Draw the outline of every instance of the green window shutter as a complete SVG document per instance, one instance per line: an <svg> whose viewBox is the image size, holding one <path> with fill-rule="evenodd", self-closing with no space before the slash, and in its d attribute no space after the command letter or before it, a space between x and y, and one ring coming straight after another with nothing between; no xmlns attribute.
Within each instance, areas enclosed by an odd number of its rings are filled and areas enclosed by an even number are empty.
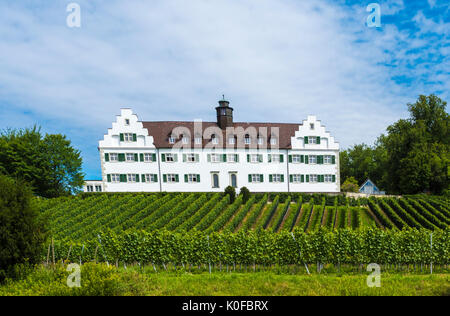
<svg viewBox="0 0 450 316"><path fill-rule="evenodd" d="M186 174L185 173L184 178L184 179L187 184L188 180L188 175Z"/></svg>
<svg viewBox="0 0 450 316"><path fill-rule="evenodd" d="M207 161L210 162L211 162L211 154L208 154L207 157Z"/></svg>
<svg viewBox="0 0 450 316"><path fill-rule="evenodd" d="M323 164L323 157L324 156L320 155L318 157L317 155L317 160L318 164Z"/></svg>
<svg viewBox="0 0 450 316"><path fill-rule="evenodd" d="M309 175L306 175L306 182L309 182Z"/></svg>
<svg viewBox="0 0 450 316"><path fill-rule="evenodd" d="M141 182L145 183L146 182L145 179L146 181L145 176L143 173L141 176Z"/></svg>
<svg viewBox="0 0 450 316"><path fill-rule="evenodd" d="M279 161L280 159L280 163L283 163L284 161L284 155L280 154Z"/></svg>
<svg viewBox="0 0 450 316"><path fill-rule="evenodd" d="M250 162L250 154L247 154L247 162Z"/></svg>
<svg viewBox="0 0 450 316"><path fill-rule="evenodd" d="M309 164L309 159L308 155L305 155L305 164Z"/></svg>
<svg viewBox="0 0 450 316"><path fill-rule="evenodd" d="M223 162L227 162L227 159L226 154L223 154L222 156L222 160Z"/></svg>
<svg viewBox="0 0 450 316"><path fill-rule="evenodd" d="M200 181L200 174L198 174L196 175L197 179L198 184Z"/></svg>
<svg viewBox="0 0 450 316"><path fill-rule="evenodd" d="M284 182L284 175L282 173L281 178L281 182Z"/></svg>
<svg viewBox="0 0 450 316"><path fill-rule="evenodd" d="M293 175L290 175L289 178L289 180L292 184L293 180Z"/></svg>
<svg viewBox="0 0 450 316"><path fill-rule="evenodd" d="M317 142L316 140L317 144L320 144L320 136L319 136L316 138Z"/></svg>
<svg viewBox="0 0 450 316"><path fill-rule="evenodd" d="M272 160L271 158L272 158L270 153L269 155L268 153L268 160L269 164Z"/></svg>
<svg viewBox="0 0 450 316"><path fill-rule="evenodd" d="M331 158L332 165L333 164L337 163L336 162L335 159L336 161L336 157L333 155Z"/></svg>
<svg viewBox="0 0 450 316"><path fill-rule="evenodd" d="M239 154L235 154L235 161L238 162L239 162Z"/></svg>
<svg viewBox="0 0 450 316"><path fill-rule="evenodd" d="M273 178L272 174L269 174L269 182L273 182Z"/></svg>
<svg viewBox="0 0 450 316"><path fill-rule="evenodd" d="M121 153L119 153L118 156L118 161L121 162L125 161L125 154Z"/></svg>
<svg viewBox="0 0 450 316"><path fill-rule="evenodd" d="M107 182L111 182L111 175L109 174L107 174Z"/></svg>
<svg viewBox="0 0 450 316"><path fill-rule="evenodd" d="M304 155L300 155L300 162L303 163L305 162L305 156Z"/></svg>
<svg viewBox="0 0 450 316"><path fill-rule="evenodd" d="M120 177L120 182L127 182L127 178L126 174L121 174Z"/></svg>
<svg viewBox="0 0 450 316"><path fill-rule="evenodd" d="M135 153L134 156L134 161L136 161L137 163L138 159L138 154Z"/></svg>
<svg viewBox="0 0 450 316"><path fill-rule="evenodd" d="M248 182L251 183L252 181L252 177L250 173L248 176Z"/></svg>
<svg viewBox="0 0 450 316"><path fill-rule="evenodd" d="M141 153L139 156L140 156L140 161L143 162L144 160L144 154Z"/></svg>
<svg viewBox="0 0 450 316"><path fill-rule="evenodd" d="M166 161L166 157L165 154L161 154L161 158L162 162L165 162Z"/></svg>
<svg viewBox="0 0 450 316"><path fill-rule="evenodd" d="M199 162L199 154L195 154L195 161L198 162Z"/></svg>
<svg viewBox="0 0 450 316"><path fill-rule="evenodd" d="M263 162L263 155L261 154L259 155L258 156L258 160L259 162Z"/></svg>
<svg viewBox="0 0 450 316"><path fill-rule="evenodd" d="M336 182L336 176L334 175L332 175L332 182Z"/></svg>
<svg viewBox="0 0 450 316"><path fill-rule="evenodd" d="M139 182L140 178L139 180L139 174L136 174L135 177L136 178L136 182Z"/></svg>
<svg viewBox="0 0 450 316"><path fill-rule="evenodd" d="M301 177L301 181L302 183L305 182L305 178L304 175L301 175L300 179Z"/></svg>
<svg viewBox="0 0 450 316"><path fill-rule="evenodd" d="M135 134L133 134L133 142L136 142L137 140L137 135Z"/></svg>
<svg viewBox="0 0 450 316"><path fill-rule="evenodd" d="M152 154L152 161L155 162L156 160L156 154Z"/></svg>
<svg viewBox="0 0 450 316"><path fill-rule="evenodd" d="M124 139L124 134L122 133L120 133L120 141L122 141L123 143Z"/></svg>
<svg viewBox="0 0 450 316"><path fill-rule="evenodd" d="M183 162L186 162L186 154L183 154Z"/></svg>
<svg viewBox="0 0 450 316"><path fill-rule="evenodd" d="M264 178L262 174L260 174L260 182L264 182Z"/></svg>
<svg viewBox="0 0 450 316"><path fill-rule="evenodd" d="M307 144L308 144L308 136L304 136L304 143Z"/></svg>
<svg viewBox="0 0 450 316"><path fill-rule="evenodd" d="M163 174L163 182L167 182L167 175L165 174Z"/></svg>
<svg viewBox="0 0 450 316"><path fill-rule="evenodd" d="M177 162L178 160L178 154L174 154L174 162Z"/></svg>
<svg viewBox="0 0 450 316"><path fill-rule="evenodd" d="M321 182L324 182L324 175L322 175L320 176Z"/></svg>
<svg viewBox="0 0 450 316"><path fill-rule="evenodd" d="M176 182L179 182L179 176L177 173L175 176Z"/></svg>
<svg viewBox="0 0 450 316"><path fill-rule="evenodd" d="M292 163L292 155L288 155L288 159L289 163Z"/></svg>
<svg viewBox="0 0 450 316"><path fill-rule="evenodd" d="M109 162L109 154L107 153L105 153L105 162Z"/></svg>

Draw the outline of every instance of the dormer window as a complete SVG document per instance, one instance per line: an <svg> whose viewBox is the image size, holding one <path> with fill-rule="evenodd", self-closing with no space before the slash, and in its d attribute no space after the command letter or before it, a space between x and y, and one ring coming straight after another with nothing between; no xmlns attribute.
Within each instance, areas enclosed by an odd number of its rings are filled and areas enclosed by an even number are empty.
<svg viewBox="0 0 450 316"><path fill-rule="evenodd" d="M197 145L201 145L202 143L202 137L198 136L196 136L195 139L195 144Z"/></svg>
<svg viewBox="0 0 450 316"><path fill-rule="evenodd" d="M251 137L250 139L249 135L246 135L244 139L244 141L246 145L250 145L251 143Z"/></svg>
<svg viewBox="0 0 450 316"><path fill-rule="evenodd" d="M213 134L211 138L212 144L218 144L219 142L219 141L215 134Z"/></svg>
<svg viewBox="0 0 450 316"><path fill-rule="evenodd" d="M230 145L234 145L235 143L235 137L234 136L230 136L229 139L229 143Z"/></svg>
<svg viewBox="0 0 450 316"><path fill-rule="evenodd" d="M310 123L310 129L313 130L314 128L314 123Z"/></svg>
<svg viewBox="0 0 450 316"><path fill-rule="evenodd" d="M175 142L175 138L172 136L170 136L169 139L168 138L170 144L174 144Z"/></svg>
<svg viewBox="0 0 450 316"><path fill-rule="evenodd" d="M186 136L183 136L182 139L182 143L184 144L188 144L189 140L190 139Z"/></svg>
<svg viewBox="0 0 450 316"><path fill-rule="evenodd" d="M125 119L125 125L128 125L126 126L130 125L130 120L129 119Z"/></svg>
<svg viewBox="0 0 450 316"><path fill-rule="evenodd" d="M270 144L272 145L276 145L277 143L277 138L272 136L270 139Z"/></svg>
<svg viewBox="0 0 450 316"><path fill-rule="evenodd" d="M258 137L257 141L258 143L258 145L263 145L264 141L263 137Z"/></svg>

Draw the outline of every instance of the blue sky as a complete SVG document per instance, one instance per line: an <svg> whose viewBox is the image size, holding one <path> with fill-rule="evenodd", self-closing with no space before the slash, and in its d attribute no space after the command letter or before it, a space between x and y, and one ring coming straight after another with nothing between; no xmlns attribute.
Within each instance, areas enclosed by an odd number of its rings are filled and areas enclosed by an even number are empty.
<svg viewBox="0 0 450 316"><path fill-rule="evenodd" d="M406 104L415 101L418 95L435 93L448 102L450 87L450 11L448 1L438 0L418 1L374 1L223 0L206 0L98 1L29 0L0 2L0 127L28 127L38 123L46 133L65 133L83 154L84 171L89 179L100 178L98 143L122 107L131 107L142 120L214 120L216 103L223 93L235 109L235 121L301 122L309 114L314 114L322 121L344 148L362 142L372 144L388 125L407 115ZM366 6L373 1L381 5L381 28L366 27ZM72 1L81 6L81 28L68 28L66 7Z"/></svg>

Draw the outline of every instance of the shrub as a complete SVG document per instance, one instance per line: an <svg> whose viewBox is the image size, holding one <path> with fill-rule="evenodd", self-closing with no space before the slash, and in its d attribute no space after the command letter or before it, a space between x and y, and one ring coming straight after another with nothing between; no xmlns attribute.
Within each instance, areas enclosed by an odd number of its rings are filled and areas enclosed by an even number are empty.
<svg viewBox="0 0 450 316"><path fill-rule="evenodd" d="M229 201L230 199L230 204L234 203L236 197L236 193L235 188L231 186L227 186L224 191L227 196L228 194L230 198Z"/></svg>
<svg viewBox="0 0 450 316"><path fill-rule="evenodd" d="M39 218L39 214L36 203L34 203L32 191L29 185L20 180L14 180L6 176L0 176L0 276L0 283L7 277L13 278L15 273L14 266L20 264L35 264L39 260L46 234L43 220Z"/></svg>
<svg viewBox="0 0 450 316"><path fill-rule="evenodd" d="M246 203L249 199L251 194L250 193L249 189L244 186L240 190L240 195L243 195L243 203Z"/></svg>

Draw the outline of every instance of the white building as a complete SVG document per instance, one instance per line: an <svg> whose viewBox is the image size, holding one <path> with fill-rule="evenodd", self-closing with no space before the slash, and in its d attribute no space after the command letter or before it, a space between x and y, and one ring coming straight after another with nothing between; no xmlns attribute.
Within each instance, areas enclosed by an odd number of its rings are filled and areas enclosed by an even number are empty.
<svg viewBox="0 0 450 316"><path fill-rule="evenodd" d="M99 144L101 162L102 180L93 184L86 183L84 191L100 186L102 191L111 192L200 191L223 191L226 186L230 185L239 189L245 185L251 192L340 192L339 165L339 145L315 116L310 116L300 124L274 123L253 123L233 122L233 111L228 101L222 100L216 108L218 122L186 121L173 121L143 122L129 109L123 109Z"/></svg>

